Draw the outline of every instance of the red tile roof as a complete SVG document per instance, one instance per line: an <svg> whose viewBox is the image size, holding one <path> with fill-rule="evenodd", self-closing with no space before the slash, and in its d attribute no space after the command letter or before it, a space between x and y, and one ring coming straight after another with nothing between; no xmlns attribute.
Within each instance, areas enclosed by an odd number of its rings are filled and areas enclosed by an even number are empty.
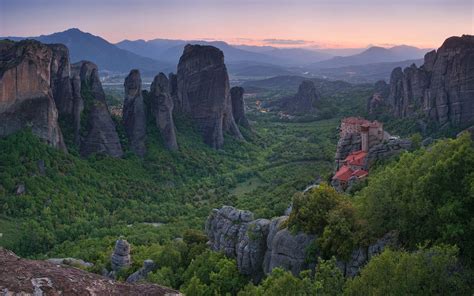
<svg viewBox="0 0 474 296"><path fill-rule="evenodd" d="M333 179L337 179L341 181L347 182L350 178L354 176L358 178L362 178L367 176L368 172L364 170L360 169L354 171L349 167L345 165L343 165L336 173L333 177Z"/></svg>
<svg viewBox="0 0 474 296"><path fill-rule="evenodd" d="M353 173L353 170L349 167L345 165L343 165L335 174L333 177L333 179L337 179L341 181L345 181L347 182L349 180Z"/></svg>
<svg viewBox="0 0 474 296"><path fill-rule="evenodd" d="M349 165L360 166L364 166L365 159L367 155L367 153L361 150L358 151L354 152L353 152L346 157L345 162Z"/></svg>

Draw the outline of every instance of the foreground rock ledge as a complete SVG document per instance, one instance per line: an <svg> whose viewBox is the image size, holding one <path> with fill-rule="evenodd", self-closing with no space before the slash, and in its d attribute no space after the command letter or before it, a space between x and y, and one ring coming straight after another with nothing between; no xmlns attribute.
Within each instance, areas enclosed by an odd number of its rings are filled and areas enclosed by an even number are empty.
<svg viewBox="0 0 474 296"><path fill-rule="evenodd" d="M63 265L57 265L50 262L38 260L29 260L20 258L10 251L0 248L0 295L170 295L181 295L178 291L152 284L132 284L117 282L102 276L84 271L76 268Z"/></svg>

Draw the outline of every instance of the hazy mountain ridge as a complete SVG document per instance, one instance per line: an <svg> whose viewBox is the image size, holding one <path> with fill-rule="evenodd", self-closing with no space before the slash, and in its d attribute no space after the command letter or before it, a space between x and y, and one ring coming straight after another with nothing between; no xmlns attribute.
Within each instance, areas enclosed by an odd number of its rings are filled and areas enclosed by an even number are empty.
<svg viewBox="0 0 474 296"><path fill-rule="evenodd" d="M103 71L120 72L127 72L133 68L137 68L145 72L151 72L155 73L159 70L168 69L172 69L173 64L160 61L141 56L126 50L122 49L100 37L92 34L80 31L79 29L74 28L62 32L54 33L49 35L45 35L29 37L2 37L1 39L21 40L24 39L34 39L47 44L58 43L66 45L69 49L72 62L77 62L83 60L93 60Z"/></svg>

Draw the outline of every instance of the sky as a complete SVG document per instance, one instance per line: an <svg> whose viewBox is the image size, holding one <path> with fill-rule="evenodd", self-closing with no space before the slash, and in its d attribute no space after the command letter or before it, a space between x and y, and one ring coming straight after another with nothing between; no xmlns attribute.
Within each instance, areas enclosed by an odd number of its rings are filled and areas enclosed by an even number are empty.
<svg viewBox="0 0 474 296"><path fill-rule="evenodd" d="M34 36L62 31L74 27L104 38L113 43L126 39L132 40L141 39L149 40L157 38L194 40L198 39L226 41L233 44L268 45L287 47L351 48L371 45L388 46L406 44L428 48L437 48L448 37L455 35L474 34L474 0L272 0L92 0L0 0L0 36Z"/></svg>

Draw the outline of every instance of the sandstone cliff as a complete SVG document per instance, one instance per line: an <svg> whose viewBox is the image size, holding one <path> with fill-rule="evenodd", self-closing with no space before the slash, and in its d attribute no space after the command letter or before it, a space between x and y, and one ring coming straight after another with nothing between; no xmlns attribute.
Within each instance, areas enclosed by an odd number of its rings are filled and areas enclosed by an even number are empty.
<svg viewBox="0 0 474 296"><path fill-rule="evenodd" d="M143 157L146 152L145 142L146 138L146 118L144 101L142 95L141 85L142 83L139 71L137 70L132 70L126 78L124 83L125 95L123 110L123 116L122 116L124 128L128 138L131 150L139 156Z"/></svg>
<svg viewBox="0 0 474 296"><path fill-rule="evenodd" d="M173 119L173 99L170 92L170 82L164 73L160 73L154 77L150 90L151 106L152 112L166 147L171 150L177 150L178 148L176 137L175 127Z"/></svg>
<svg viewBox="0 0 474 296"><path fill-rule="evenodd" d="M113 157L121 157L123 153L117 132L113 121L109 112L105 98L105 94L102 87L98 73L98 69L96 65L91 62L83 61L73 65L74 71L78 72L81 82L81 95L84 102L84 112L85 122L80 124L84 127L84 133L81 139L80 148L81 155L87 156L94 153L101 153L109 155Z"/></svg>
<svg viewBox="0 0 474 296"><path fill-rule="evenodd" d="M32 132L50 145L57 148L66 149L58 122L58 114L51 87L51 80L56 81L56 76L61 71L56 71L52 76L51 69L54 65L56 56L51 47L32 40L26 40L21 42L1 41L0 45L0 136L6 136L25 128L31 128Z"/></svg>
<svg viewBox="0 0 474 296"><path fill-rule="evenodd" d="M116 282L108 278L84 271L70 266L57 264L46 261L21 259L11 252L4 249L0 248L0 289L2 295L138 295L180 295L179 292L168 288L153 284L133 284Z"/></svg>
<svg viewBox="0 0 474 296"><path fill-rule="evenodd" d="M223 133L228 132L236 138L242 139L242 136L235 122L232 112L232 106L229 85L229 80L226 67L224 63L224 56L222 51L212 46L191 45L187 44L185 48L178 64L177 79L178 94L177 101L179 105L180 112L183 112L191 117L197 125L199 131L202 135L205 143L212 147L217 149L222 148L224 142Z"/></svg>
<svg viewBox="0 0 474 296"><path fill-rule="evenodd" d="M232 87L230 91L231 95L232 107L233 116L236 123L242 126L247 128L251 126L250 125L245 115L245 103L243 97L244 93L244 89L241 87Z"/></svg>
<svg viewBox="0 0 474 296"><path fill-rule="evenodd" d="M462 126L468 124L474 120L474 36L464 35L460 37L449 37L438 50L429 52L425 56L423 65L419 68L414 65L404 69L397 68L393 70L390 80L390 92L386 100L390 106L393 115L402 118L420 114L442 125L449 123L455 126Z"/></svg>

